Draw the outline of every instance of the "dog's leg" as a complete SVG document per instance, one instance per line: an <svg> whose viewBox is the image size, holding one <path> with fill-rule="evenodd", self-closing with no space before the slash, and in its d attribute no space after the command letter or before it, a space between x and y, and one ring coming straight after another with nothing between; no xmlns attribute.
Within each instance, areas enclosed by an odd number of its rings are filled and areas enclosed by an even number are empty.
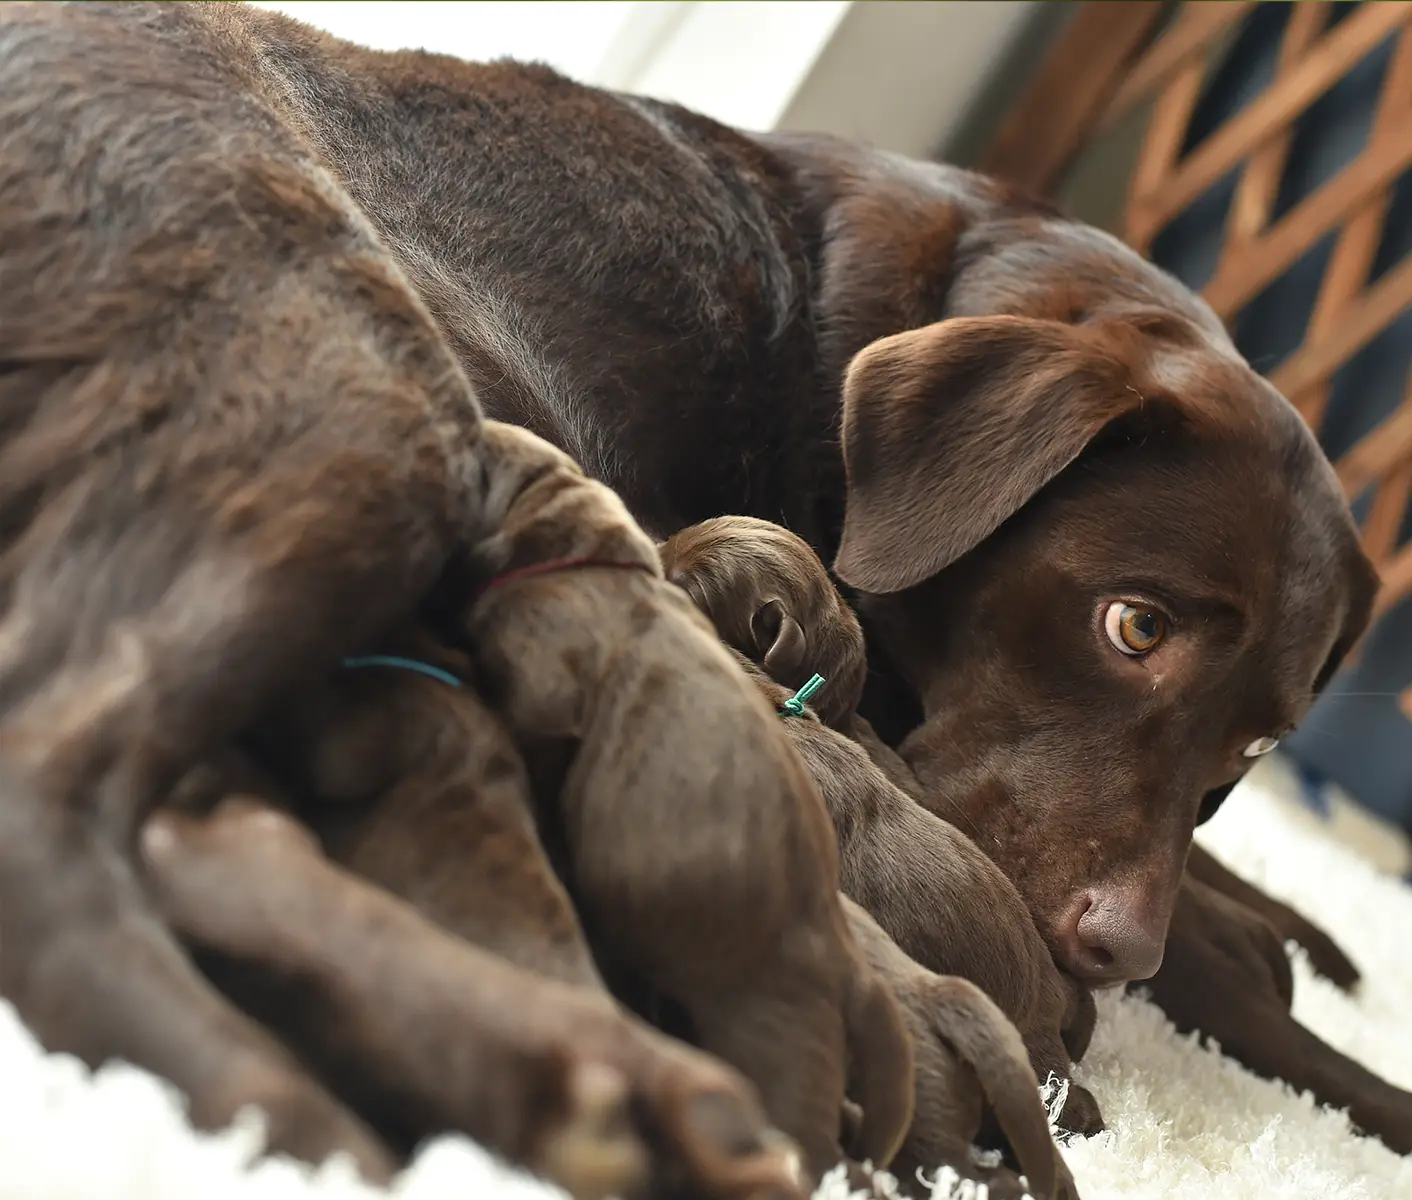
<svg viewBox="0 0 1412 1200"><path fill-rule="evenodd" d="M1314 969L1344 990L1350 990L1361 978L1358 969L1330 936L1292 908L1274 899L1236 874L1200 846L1193 844L1187 863L1187 871L1194 878L1264 917L1282 938L1295 941L1305 949Z"/></svg>
<svg viewBox="0 0 1412 1200"><path fill-rule="evenodd" d="M1215 945L1194 946L1186 939L1171 939L1162 970L1144 986L1181 1033L1198 1032L1215 1040L1226 1054L1264 1078L1282 1080L1298 1090L1311 1092L1320 1103L1348 1110L1354 1123L1400 1154L1412 1154L1412 1093L1396 1088L1325 1043L1295 1020L1284 996L1273 989L1255 987L1243 971L1233 970L1231 958Z"/></svg>
<svg viewBox="0 0 1412 1200"><path fill-rule="evenodd" d="M747 1085L727 1069L623 1016L604 994L535 977L442 931L405 904L328 862L303 827L256 802L234 799L203 820L160 812L149 821L143 841L150 878L164 912L243 1001L277 1027L380 1124L412 1140L449 1128L467 1131L491 1148L554 1178L578 1198L637 1194L645 1184L704 1197L800 1197L788 1149L770 1134Z"/></svg>
<svg viewBox="0 0 1412 1200"><path fill-rule="evenodd" d="M1141 985L1181 1032L1197 1031L1218 1041L1223 1051L1256 1073L1312 1092L1320 1103L1348 1109L1354 1122L1401 1154L1412 1153L1412 1094L1394 1087L1330 1047L1297 1023L1290 1011L1294 981L1279 938L1264 918L1226 896L1188 878L1179 893L1162 967L1155 977Z"/></svg>
<svg viewBox="0 0 1412 1200"><path fill-rule="evenodd" d="M200 9L18 5L0 9L0 844L0 988L46 1045L96 1063L120 1057L163 1074L188 1094L198 1122L218 1126L249 1101L268 1110L274 1145L316 1159L337 1146L351 1149L372 1175L391 1168L389 1153L199 976L149 905L134 867L136 826L179 776L299 675L328 667L345 646L411 609L436 578L455 532L472 516L460 505L478 431L475 402L434 328L361 218L252 89L247 61L210 36Z"/></svg>

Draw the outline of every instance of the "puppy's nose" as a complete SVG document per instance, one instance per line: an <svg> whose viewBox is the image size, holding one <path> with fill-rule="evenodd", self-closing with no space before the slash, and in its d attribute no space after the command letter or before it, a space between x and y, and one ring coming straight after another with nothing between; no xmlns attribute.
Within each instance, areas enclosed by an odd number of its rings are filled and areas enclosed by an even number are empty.
<svg viewBox="0 0 1412 1200"><path fill-rule="evenodd" d="M1107 889L1095 887L1080 895L1071 907L1060 936L1060 956L1064 966L1079 979L1098 984L1116 984L1148 979L1160 968L1164 953L1167 921L1148 918L1141 900L1127 889Z"/></svg>

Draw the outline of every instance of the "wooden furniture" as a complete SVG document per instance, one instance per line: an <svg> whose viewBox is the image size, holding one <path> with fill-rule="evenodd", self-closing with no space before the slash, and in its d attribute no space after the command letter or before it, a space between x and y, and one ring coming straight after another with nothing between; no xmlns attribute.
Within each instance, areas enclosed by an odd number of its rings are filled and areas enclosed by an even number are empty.
<svg viewBox="0 0 1412 1200"><path fill-rule="evenodd" d="M1412 255L1372 278L1392 187L1412 165L1412 4L1387 0L1361 4L1342 14L1326 2L1290 4L1272 79L1248 102L1190 146L1193 115L1212 72L1255 4L1220 0L1080 3L1027 88L1012 108L980 167L1043 195L1056 195L1080 154L1118 124L1147 110L1117 232L1146 254L1164 227L1235 169L1239 173L1216 267L1202 294L1228 323L1326 236L1335 239L1301 344L1269 376L1317 432L1322 430L1334 374L1412 306ZM1379 615L1412 594L1412 542L1399 545L1399 534L1412 508L1412 380L1410 376L1400 405L1336 460L1336 470L1351 500L1372 493L1361 523L1365 545L1382 575ZM1276 204L1297 120L1372 52L1393 44L1366 144L1346 165L1277 217ZM1412 720L1411 688L1403 695L1403 709Z"/></svg>

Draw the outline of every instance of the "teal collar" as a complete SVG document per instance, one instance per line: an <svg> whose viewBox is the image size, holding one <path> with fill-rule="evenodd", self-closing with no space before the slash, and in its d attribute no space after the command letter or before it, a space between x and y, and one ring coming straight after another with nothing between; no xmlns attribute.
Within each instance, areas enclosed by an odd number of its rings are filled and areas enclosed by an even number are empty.
<svg viewBox="0 0 1412 1200"><path fill-rule="evenodd" d="M421 674L456 688L463 687L462 681L452 674L429 664L412 659L398 656L371 655L367 656L346 658L341 662L344 668L356 669L372 667L381 667L405 670Z"/></svg>

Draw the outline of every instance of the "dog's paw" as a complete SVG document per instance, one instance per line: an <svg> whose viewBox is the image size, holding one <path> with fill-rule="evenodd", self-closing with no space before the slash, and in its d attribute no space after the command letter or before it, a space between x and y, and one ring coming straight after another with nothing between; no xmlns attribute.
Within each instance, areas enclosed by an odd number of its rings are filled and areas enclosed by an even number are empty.
<svg viewBox="0 0 1412 1200"><path fill-rule="evenodd" d="M1090 1136L1102 1132L1106 1127L1100 1108L1093 1094L1077 1083L1070 1081L1066 1098L1055 1120L1056 1131L1062 1136Z"/></svg>

